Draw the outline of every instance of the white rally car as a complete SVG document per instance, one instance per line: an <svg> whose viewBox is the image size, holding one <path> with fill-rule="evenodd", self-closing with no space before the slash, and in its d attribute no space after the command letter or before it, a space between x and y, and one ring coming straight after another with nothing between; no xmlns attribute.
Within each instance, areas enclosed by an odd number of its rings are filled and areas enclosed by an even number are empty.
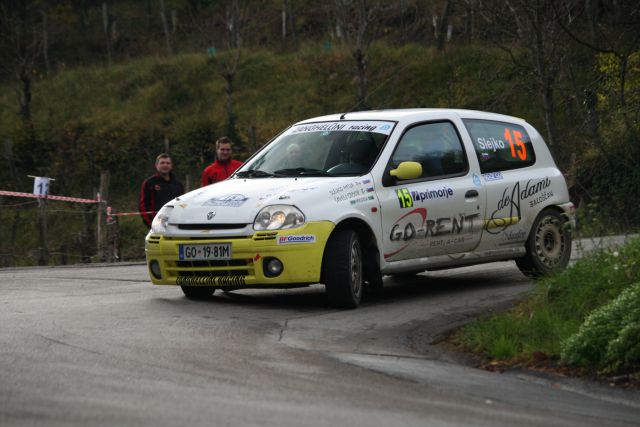
<svg viewBox="0 0 640 427"><path fill-rule="evenodd" d="M382 275L402 275L513 258L524 273L533 277L564 269L570 257L574 207L569 198L566 184L540 134L524 120L503 115L468 110L414 109L346 113L315 118L294 124L257 152L228 180L192 191L168 203L156 215L145 246L151 281L159 285L179 285L188 298L207 298L217 289L293 287L323 282L330 304L340 307L355 307L360 303L365 286L376 292L382 287Z"/></svg>

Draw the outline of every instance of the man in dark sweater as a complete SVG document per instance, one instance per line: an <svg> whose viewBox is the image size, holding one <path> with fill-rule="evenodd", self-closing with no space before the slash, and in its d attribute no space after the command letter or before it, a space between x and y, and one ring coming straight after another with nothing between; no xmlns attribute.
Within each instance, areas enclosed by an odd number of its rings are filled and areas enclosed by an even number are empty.
<svg viewBox="0 0 640 427"><path fill-rule="evenodd" d="M140 194L139 208L144 223L149 229L156 213L164 204L184 193L184 186L172 175L172 162L170 156L165 153L158 155L155 162L156 174L148 178L143 182Z"/></svg>

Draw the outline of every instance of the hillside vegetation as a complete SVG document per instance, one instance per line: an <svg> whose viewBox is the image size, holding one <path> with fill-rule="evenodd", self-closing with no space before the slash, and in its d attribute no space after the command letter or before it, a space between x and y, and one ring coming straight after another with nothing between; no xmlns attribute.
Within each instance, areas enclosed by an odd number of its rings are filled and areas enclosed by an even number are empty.
<svg viewBox="0 0 640 427"><path fill-rule="evenodd" d="M638 339L640 328L640 240L636 238L620 249L596 252L578 262L559 275L537 282L531 294L510 311L487 316L458 330L450 341L481 356L489 366L505 366L520 365L559 369L569 368L574 373L588 373L606 376L628 374L627 380L637 385L640 380L640 343Z"/></svg>
<svg viewBox="0 0 640 427"><path fill-rule="evenodd" d="M322 6L301 0L259 2L262 8L258 14L255 2L234 0L230 2L173 0L165 2L72 2L13 1L0 5L0 170L1 190L30 192L33 184L28 175L53 177L51 194L95 198L102 182L102 196L116 212L135 212L141 180L153 173L153 161L159 152L170 151L177 176L190 188L197 186L202 168L213 160L212 142L222 134L233 137L237 158L243 159L291 123L317 115L366 109L434 107L479 109L522 117L534 125L546 139L559 166L565 174L579 215L580 233L597 234L632 231L640 224L640 92L640 56L637 35L639 7L622 2L585 13L582 2L515 2L513 10L505 10L502 2L490 1L480 4L439 0L429 4L413 1L390 5L383 2L340 1ZM139 217L120 217L108 230L111 256L96 249L96 206L49 201L46 212L37 209L37 201L0 196L0 266L86 261L141 258L144 229ZM157 20L160 4L169 8L161 16L175 16L171 31ZM283 5L291 18L286 36L280 34ZM445 38L447 23L451 24L451 41ZM35 35L48 35L46 44Z"/></svg>

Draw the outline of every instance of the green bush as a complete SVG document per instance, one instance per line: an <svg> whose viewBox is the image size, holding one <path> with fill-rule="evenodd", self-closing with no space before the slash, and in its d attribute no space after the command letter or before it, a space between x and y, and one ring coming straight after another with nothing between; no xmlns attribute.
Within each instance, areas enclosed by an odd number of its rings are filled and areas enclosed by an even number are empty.
<svg viewBox="0 0 640 427"><path fill-rule="evenodd" d="M570 364L582 366L592 365L611 372L627 369L640 364L640 283L636 283L624 291L614 300L608 304L599 308L589 315L578 331L563 343L561 356L564 361Z"/></svg>
<svg viewBox="0 0 640 427"><path fill-rule="evenodd" d="M640 239L634 239L616 250L603 250L594 252L579 261L560 274L537 282L529 297L507 312L496 314L465 326L455 334L453 342L493 360L511 360L525 363L534 359L534 354L543 353L553 359L560 357L570 338L579 333L581 327L594 311L610 304L628 289L637 288L640 283ZM594 338L587 343L580 354L575 356L576 364L583 366L606 367L610 370L622 370L638 363L638 356L640 352L638 311L640 311L640 298L637 292L626 300L633 309L620 310L620 327L610 323L593 326L596 330L587 332ZM630 319L634 312L636 321Z"/></svg>

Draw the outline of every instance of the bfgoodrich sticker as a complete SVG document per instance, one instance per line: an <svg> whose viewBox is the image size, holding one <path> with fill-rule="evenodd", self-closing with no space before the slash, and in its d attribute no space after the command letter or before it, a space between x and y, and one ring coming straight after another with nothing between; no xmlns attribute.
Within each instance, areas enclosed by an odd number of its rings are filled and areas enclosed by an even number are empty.
<svg viewBox="0 0 640 427"><path fill-rule="evenodd" d="M311 243L315 243L316 239L316 235L289 235L287 236L280 236L277 241L278 244L292 244Z"/></svg>

